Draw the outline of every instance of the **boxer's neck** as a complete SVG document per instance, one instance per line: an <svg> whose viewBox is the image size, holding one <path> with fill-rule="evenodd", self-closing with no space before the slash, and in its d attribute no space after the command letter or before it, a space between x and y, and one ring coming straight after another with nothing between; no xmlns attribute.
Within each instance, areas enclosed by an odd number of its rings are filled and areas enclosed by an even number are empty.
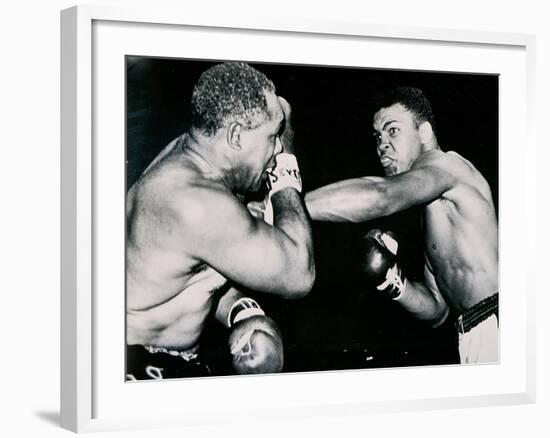
<svg viewBox="0 0 550 438"><path fill-rule="evenodd" d="M201 134L196 131L192 130L187 134L182 153L196 165L205 178L221 182L225 186L232 192L238 185L235 179L232 164L230 159L226 153L226 141L223 133L218 133L208 137Z"/></svg>

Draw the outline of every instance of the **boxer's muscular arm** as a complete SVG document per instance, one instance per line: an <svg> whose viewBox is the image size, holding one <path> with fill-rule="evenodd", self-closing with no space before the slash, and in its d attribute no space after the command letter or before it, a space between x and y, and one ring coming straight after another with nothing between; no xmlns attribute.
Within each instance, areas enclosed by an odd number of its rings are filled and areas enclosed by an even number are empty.
<svg viewBox="0 0 550 438"><path fill-rule="evenodd" d="M220 299L217 305L215 312L215 316L216 320L226 327L229 327L228 318L229 312L232 306L236 301L244 296L240 291L233 287L231 287Z"/></svg>
<svg viewBox="0 0 550 438"><path fill-rule="evenodd" d="M297 191L292 188L286 188L274 194L273 199L275 213L274 227L252 217L244 205L231 195L218 190L204 189L197 189L196 193L186 195L179 212L179 227L186 243L186 251L192 256L211 266L233 282L257 291L272 293L287 298L297 298L306 295L312 287L315 275L311 230L303 204Z"/></svg>
<svg viewBox="0 0 550 438"><path fill-rule="evenodd" d="M433 327L437 327L445 321L449 313L449 308L447 304L438 289L433 275L427 266L425 266L424 273L424 282L407 281L405 289L399 299L399 304L418 319L430 322Z"/></svg>
<svg viewBox="0 0 550 438"><path fill-rule="evenodd" d="M289 239L293 246L300 250L302 254L299 258L304 266L309 270L314 271L313 249L312 234L310 223L306 211L304 203L298 191L292 188L286 188L276 193L270 198L273 205L273 225L276 232L280 230L284 235L283 241Z"/></svg>
<svg viewBox="0 0 550 438"><path fill-rule="evenodd" d="M395 235L389 231L383 231L376 229L371 229L360 241L361 252L359 263L362 272L370 283L374 285L378 293L393 300L398 303L417 318L428 322L435 327L439 325L446 319L448 312L448 307L436 284L435 278L428 265L428 260L426 260L424 282L417 282L407 279L399 264L397 256L399 245Z"/></svg>
<svg viewBox="0 0 550 438"><path fill-rule="evenodd" d="M440 158L427 160L409 171L390 177L367 177L344 180L320 188L306 194L305 200L308 211L312 219L317 220L336 222L361 222L392 214L412 206L429 202L437 198L454 187L457 182L456 175L449 170L448 158Z"/></svg>

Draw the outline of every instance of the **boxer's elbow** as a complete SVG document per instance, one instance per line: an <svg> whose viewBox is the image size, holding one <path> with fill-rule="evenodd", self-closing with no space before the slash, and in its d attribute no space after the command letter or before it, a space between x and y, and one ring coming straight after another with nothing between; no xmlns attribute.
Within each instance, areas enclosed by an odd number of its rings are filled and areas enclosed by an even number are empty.
<svg viewBox="0 0 550 438"><path fill-rule="evenodd" d="M301 265L302 266L294 264L284 276L285 280L285 292L284 297L290 299L297 299L302 298L308 295L312 289L316 278L316 272L314 263L309 261Z"/></svg>
<svg viewBox="0 0 550 438"><path fill-rule="evenodd" d="M441 326L447 319L449 315L449 308L447 304L443 302L436 308L436 309L430 321L430 324L432 328L437 328Z"/></svg>
<svg viewBox="0 0 550 438"><path fill-rule="evenodd" d="M315 262L311 261L306 268L302 273L301 277L301 281L299 281L299 287L297 291L298 298L302 298L309 294L313 287L315 280L316 276L316 272L314 263Z"/></svg>

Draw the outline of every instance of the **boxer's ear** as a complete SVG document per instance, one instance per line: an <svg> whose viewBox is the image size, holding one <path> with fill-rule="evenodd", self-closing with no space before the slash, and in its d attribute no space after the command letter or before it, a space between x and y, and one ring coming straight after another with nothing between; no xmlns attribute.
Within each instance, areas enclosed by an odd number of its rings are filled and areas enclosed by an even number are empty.
<svg viewBox="0 0 550 438"><path fill-rule="evenodd" d="M230 146L232 148L239 150L242 148L241 143L241 136L243 128L242 124L236 121L230 123L227 129L227 142Z"/></svg>
<svg viewBox="0 0 550 438"><path fill-rule="evenodd" d="M424 145L429 145L433 143L433 139L434 135L431 123L427 121L423 121L419 126L418 129L420 137L421 143Z"/></svg>

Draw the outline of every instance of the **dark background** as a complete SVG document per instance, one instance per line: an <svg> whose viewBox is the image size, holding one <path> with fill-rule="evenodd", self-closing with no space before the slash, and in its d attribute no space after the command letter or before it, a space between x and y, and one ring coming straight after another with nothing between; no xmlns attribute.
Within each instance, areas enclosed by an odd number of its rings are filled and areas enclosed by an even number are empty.
<svg viewBox="0 0 550 438"><path fill-rule="evenodd" d="M291 103L296 149L305 191L343 179L368 175L382 175L372 134L372 111L370 100L377 91L388 87L406 85L421 88L431 102L436 119L436 134L443 150L454 150L472 162L488 180L498 210L498 76L490 75L332 67L250 63L272 79L279 93ZM285 371L289 372L428 365L458 363L453 314L441 328L433 329L410 316L397 305L384 299L368 288L359 275L356 264L358 238L373 227L395 230L400 240L400 260L409 278L421 279L423 263L423 246L419 221L420 207L386 218L361 224L313 223L317 272L315 287L305 299L286 301L259 294L254 296L281 327L285 344ZM202 61L135 57L127 56L127 187L131 186L150 162L170 141L188 128L190 121L190 101L192 88L201 73L215 63ZM230 373L226 343L227 332L213 320L206 326L202 343L202 354L216 375Z"/></svg>

